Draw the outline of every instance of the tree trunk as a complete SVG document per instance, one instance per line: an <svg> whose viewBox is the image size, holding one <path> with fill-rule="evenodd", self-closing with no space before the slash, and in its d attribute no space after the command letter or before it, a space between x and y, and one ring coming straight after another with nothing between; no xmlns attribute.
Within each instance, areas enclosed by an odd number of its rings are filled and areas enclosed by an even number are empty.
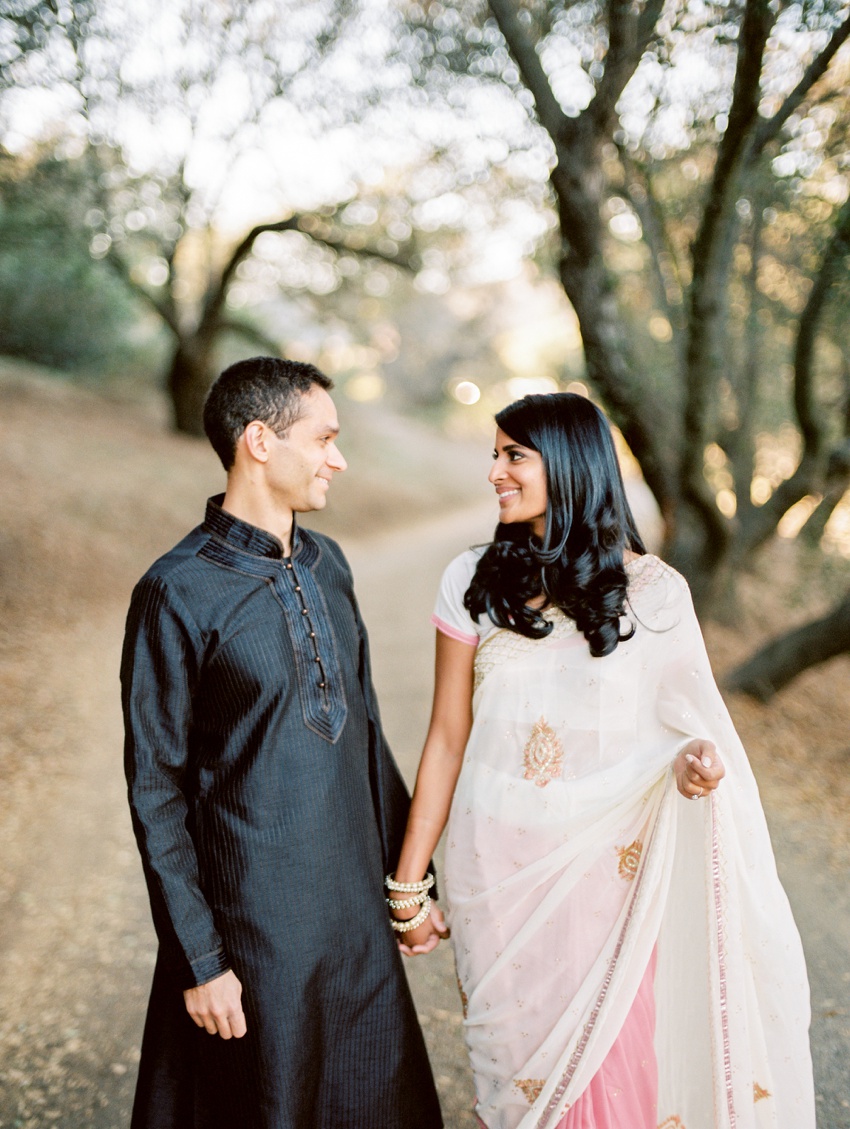
<svg viewBox="0 0 850 1129"><path fill-rule="evenodd" d="M176 430L194 436L203 436L203 409L205 398L213 379L209 344L193 339L183 339L176 345L167 378L167 384L172 403L173 421Z"/></svg>
<svg viewBox="0 0 850 1129"><path fill-rule="evenodd" d="M769 643L731 673L726 682L728 689L741 691L765 703L780 689L806 669L843 653L850 652L850 591L843 601L824 617L799 627Z"/></svg>
<svg viewBox="0 0 850 1129"><path fill-rule="evenodd" d="M850 487L850 437L842 445L831 452L828 464L823 499L800 530L800 537L811 546L817 546L820 542L830 518Z"/></svg>

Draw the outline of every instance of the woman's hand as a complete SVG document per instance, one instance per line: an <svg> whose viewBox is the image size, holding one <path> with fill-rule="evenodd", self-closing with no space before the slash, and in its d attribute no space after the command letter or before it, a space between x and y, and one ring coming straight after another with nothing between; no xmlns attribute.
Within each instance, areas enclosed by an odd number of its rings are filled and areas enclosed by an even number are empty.
<svg viewBox="0 0 850 1129"><path fill-rule="evenodd" d="M432 951L442 939L446 939L450 935L442 912L436 904L432 902L430 916L424 923L415 929L398 935L398 943L400 951L406 956L422 955Z"/></svg>
<svg viewBox="0 0 850 1129"><path fill-rule="evenodd" d="M673 768L678 790L683 797L690 799L698 799L716 789L725 774L725 768L713 743L703 739L693 739L681 750L673 764Z"/></svg>

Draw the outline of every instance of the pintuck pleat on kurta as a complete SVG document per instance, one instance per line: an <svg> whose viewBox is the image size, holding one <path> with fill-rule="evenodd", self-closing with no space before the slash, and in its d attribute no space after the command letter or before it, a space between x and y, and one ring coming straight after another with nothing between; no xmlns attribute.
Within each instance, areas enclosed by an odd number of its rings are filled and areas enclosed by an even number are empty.
<svg viewBox="0 0 850 1129"><path fill-rule="evenodd" d="M367 640L356 605L349 568L337 545L322 535L296 530L288 560L276 538L225 513L216 498L208 506L205 523L150 569L134 592L128 620L122 672L129 796L160 945L144 1037L132 1129L437 1129L442 1124L431 1072L386 909L382 877L394 867L407 819L408 796L383 737L371 683ZM195 1027L184 1008L182 992L231 968L243 984L248 1035L227 1041Z"/></svg>
<svg viewBox="0 0 850 1129"><path fill-rule="evenodd" d="M809 996L801 943L777 874L754 777L712 675L686 582L653 555L629 563L628 616L636 632L607 657L594 659L574 623L557 610L547 611L552 633L536 641L470 618L462 603L478 559L470 550L446 569L435 612L435 624L448 635L476 646L473 724L447 828L445 884L480 1120L490 1129L815 1129L814 1099L808 1038ZM679 750L694 736L715 742L727 775L711 798L689 801L677 792L671 766Z"/></svg>

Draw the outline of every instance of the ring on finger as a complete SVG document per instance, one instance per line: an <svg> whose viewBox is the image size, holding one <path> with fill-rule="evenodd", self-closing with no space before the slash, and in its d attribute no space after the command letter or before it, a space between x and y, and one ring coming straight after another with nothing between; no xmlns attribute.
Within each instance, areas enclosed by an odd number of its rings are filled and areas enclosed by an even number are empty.
<svg viewBox="0 0 850 1129"><path fill-rule="evenodd" d="M691 795L691 800L697 800L701 798L704 794L702 787L698 792Z"/></svg>

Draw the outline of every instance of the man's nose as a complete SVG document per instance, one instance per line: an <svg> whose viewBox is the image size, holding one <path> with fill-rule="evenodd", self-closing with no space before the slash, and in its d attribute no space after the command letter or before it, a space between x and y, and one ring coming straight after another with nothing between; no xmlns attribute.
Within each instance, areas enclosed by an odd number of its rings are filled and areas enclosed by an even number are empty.
<svg viewBox="0 0 850 1129"><path fill-rule="evenodd" d="M332 451L327 460L329 466L336 471L344 471L347 467L347 462L338 447L334 443Z"/></svg>

